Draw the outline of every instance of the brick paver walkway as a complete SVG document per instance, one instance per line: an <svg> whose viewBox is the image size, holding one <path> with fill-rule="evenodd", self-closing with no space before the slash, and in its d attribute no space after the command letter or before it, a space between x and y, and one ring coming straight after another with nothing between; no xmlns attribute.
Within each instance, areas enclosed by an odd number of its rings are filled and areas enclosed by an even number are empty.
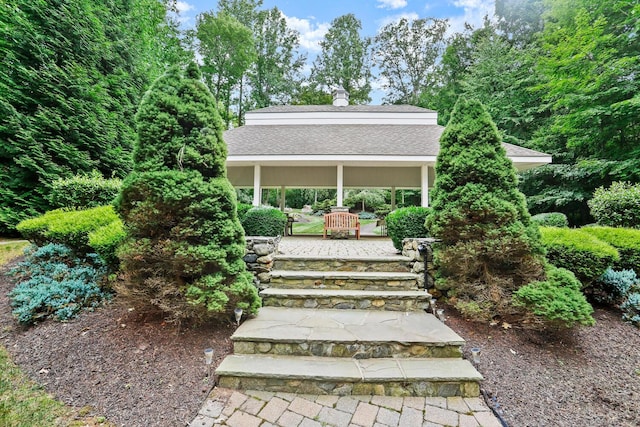
<svg viewBox="0 0 640 427"><path fill-rule="evenodd" d="M214 389L203 406L197 417L190 423L189 427L212 427L216 426L247 427L320 427L324 426L347 427L438 427L444 426L463 427L501 427L501 423L492 413L481 398L399 397L377 396L317 396L251 391L242 392L225 389Z"/></svg>
<svg viewBox="0 0 640 427"><path fill-rule="evenodd" d="M341 240L339 239L322 239L322 237L301 237L291 236L282 238L278 248L282 254L305 256L357 257L386 256L398 255L393 245L391 240L387 238L374 237L368 238L364 237L359 240L353 238Z"/></svg>

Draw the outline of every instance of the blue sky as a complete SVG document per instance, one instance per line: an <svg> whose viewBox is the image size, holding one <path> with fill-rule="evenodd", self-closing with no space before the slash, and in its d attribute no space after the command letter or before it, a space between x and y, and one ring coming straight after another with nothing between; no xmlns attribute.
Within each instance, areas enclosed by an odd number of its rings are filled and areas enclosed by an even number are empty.
<svg viewBox="0 0 640 427"><path fill-rule="evenodd" d="M437 18L448 18L450 25L449 33L462 31L465 21L479 27L484 16L493 14L495 1L491 0L263 0L263 8L270 8L277 6L285 16L290 27L300 32L301 50L307 53L310 63L320 50L319 44L334 18L352 12L363 24L362 36L374 36L379 28L390 22L403 17L414 19L430 17ZM180 20L185 28L193 27L196 17L200 13L217 9L217 0L181 0L176 3L180 13ZM373 103L379 103L382 94L375 90Z"/></svg>

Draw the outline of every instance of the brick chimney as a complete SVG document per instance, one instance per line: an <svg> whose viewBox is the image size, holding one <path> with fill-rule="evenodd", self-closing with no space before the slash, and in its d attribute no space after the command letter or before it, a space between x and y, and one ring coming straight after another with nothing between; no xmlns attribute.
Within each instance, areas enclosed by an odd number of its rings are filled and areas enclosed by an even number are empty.
<svg viewBox="0 0 640 427"><path fill-rule="evenodd" d="M349 104L349 94L344 88L340 87L339 87L335 90L334 90L332 94L333 98L333 105L336 106L342 107L343 106L348 106Z"/></svg>

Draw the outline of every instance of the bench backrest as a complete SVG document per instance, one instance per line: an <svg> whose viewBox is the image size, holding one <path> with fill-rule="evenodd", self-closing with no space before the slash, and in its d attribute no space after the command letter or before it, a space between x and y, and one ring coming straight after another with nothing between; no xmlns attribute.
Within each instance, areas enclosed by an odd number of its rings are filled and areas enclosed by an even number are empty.
<svg viewBox="0 0 640 427"><path fill-rule="evenodd" d="M354 228L358 226L359 221L359 217L357 214L353 214L344 212L335 212L324 215L325 225L326 228Z"/></svg>

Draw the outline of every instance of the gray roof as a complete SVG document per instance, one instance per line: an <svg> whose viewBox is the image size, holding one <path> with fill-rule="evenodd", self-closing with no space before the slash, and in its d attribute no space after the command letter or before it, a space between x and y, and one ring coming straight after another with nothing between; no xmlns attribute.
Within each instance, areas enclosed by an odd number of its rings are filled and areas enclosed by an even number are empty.
<svg viewBox="0 0 640 427"><path fill-rule="evenodd" d="M437 156L439 149L439 139L445 127L434 125L335 125L325 124L323 125L255 125L239 127L225 132L224 137L227 144L229 156L330 155L395 156ZM547 154L505 143L505 148L509 157L547 157Z"/></svg>
<svg viewBox="0 0 640 427"><path fill-rule="evenodd" d="M396 112L405 113L429 113L435 111L419 107L408 105L350 105L341 107L330 105L283 105L279 106L272 106L256 110L253 110L249 113L294 113L301 112L305 113L326 112L360 112L383 113Z"/></svg>

